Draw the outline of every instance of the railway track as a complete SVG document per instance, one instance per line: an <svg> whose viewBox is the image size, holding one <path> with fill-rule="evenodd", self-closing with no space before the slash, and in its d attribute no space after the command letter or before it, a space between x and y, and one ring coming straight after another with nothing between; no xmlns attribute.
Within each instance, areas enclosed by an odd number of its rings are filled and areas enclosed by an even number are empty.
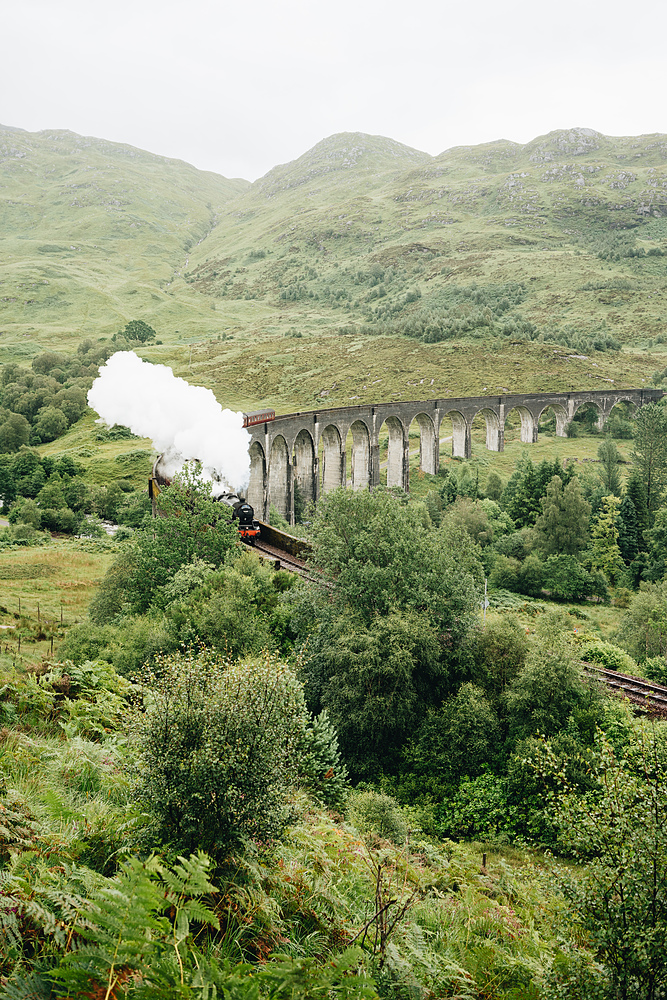
<svg viewBox="0 0 667 1000"><path fill-rule="evenodd" d="M601 678L607 686L622 694L636 706L649 714L667 716L667 687L604 668L592 663L584 663L583 665L587 672L594 674Z"/></svg>
<svg viewBox="0 0 667 1000"><path fill-rule="evenodd" d="M312 573L307 569L305 561L279 548L264 541L261 538L256 540L254 547L256 552L262 557L273 562L276 568L284 569L309 579L313 577Z"/></svg>

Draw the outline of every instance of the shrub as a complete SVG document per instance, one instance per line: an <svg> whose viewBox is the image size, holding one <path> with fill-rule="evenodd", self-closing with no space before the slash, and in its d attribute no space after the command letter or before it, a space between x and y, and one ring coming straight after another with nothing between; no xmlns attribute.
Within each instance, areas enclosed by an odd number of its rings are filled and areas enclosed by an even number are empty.
<svg viewBox="0 0 667 1000"><path fill-rule="evenodd" d="M519 560L508 556L500 554L496 556L492 570L489 579L490 586L494 589L503 589L515 592L519 592L519 573L521 566Z"/></svg>
<svg viewBox="0 0 667 1000"><path fill-rule="evenodd" d="M437 710L429 713L419 729L416 740L405 755L410 764L410 771L421 779L421 787L438 795L442 784L455 784L462 775L476 776L489 769L496 758L500 741L500 729L497 714L482 689L470 683L463 683L455 696L450 698Z"/></svg>
<svg viewBox="0 0 667 1000"><path fill-rule="evenodd" d="M443 801L436 811L436 827L438 836L443 838L464 839L482 838L486 840L498 840L506 843L513 824L513 811L508 803L505 781L491 774L485 774L470 780L464 779L454 796Z"/></svg>
<svg viewBox="0 0 667 1000"><path fill-rule="evenodd" d="M356 827L360 834L365 835L371 834L391 841L396 844L403 844L408 833L408 825L397 801L390 796L371 790L355 793L351 798L347 816L350 822Z"/></svg>
<svg viewBox="0 0 667 1000"><path fill-rule="evenodd" d="M608 599L608 590L604 576L598 572L589 573L581 564L575 556L567 554L550 555L544 564L544 586L553 599L570 601L584 599L591 596L597 596L603 599Z"/></svg>
<svg viewBox="0 0 667 1000"><path fill-rule="evenodd" d="M248 838L268 840L279 833L287 818L285 797L299 770L298 748L302 746L307 717L301 686L290 668L271 658L228 666L205 656L174 655L161 661L159 676L147 677L150 693L146 715L140 722L139 741L143 757L139 792L154 819L157 835L178 848L203 848L218 856Z"/></svg>
<svg viewBox="0 0 667 1000"><path fill-rule="evenodd" d="M648 657L644 662L643 667L647 678L661 685L667 685L667 661L663 656Z"/></svg>
<svg viewBox="0 0 667 1000"><path fill-rule="evenodd" d="M637 662L624 650L608 641L599 640L587 643L581 647L581 656L583 660L599 664L608 669L632 675L637 675Z"/></svg>
<svg viewBox="0 0 667 1000"><path fill-rule="evenodd" d="M640 591L632 599L616 636L640 664L648 657L663 656L667 655L667 612L665 611L667 595L667 580L656 584L642 583Z"/></svg>

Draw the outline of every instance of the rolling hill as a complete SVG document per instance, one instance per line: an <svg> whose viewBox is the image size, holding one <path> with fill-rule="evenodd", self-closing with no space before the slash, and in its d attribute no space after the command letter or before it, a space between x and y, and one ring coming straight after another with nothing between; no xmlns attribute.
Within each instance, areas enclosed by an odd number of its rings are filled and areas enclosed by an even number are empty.
<svg viewBox="0 0 667 1000"><path fill-rule="evenodd" d="M232 406L271 400L280 408L308 405L324 395L337 402L372 396L406 394L427 375L438 391L482 391L485 387L523 389L589 385L592 378L638 384L667 362L662 342L667 314L667 135L611 138L589 129L558 130L524 145L504 141L450 149L435 157L383 137L348 132L329 137L289 164L277 166L255 183L227 179L137 149L65 132L30 133L0 129L0 360L28 359L44 348L93 336L108 337L134 317L151 323L163 343L142 352L211 387Z"/></svg>

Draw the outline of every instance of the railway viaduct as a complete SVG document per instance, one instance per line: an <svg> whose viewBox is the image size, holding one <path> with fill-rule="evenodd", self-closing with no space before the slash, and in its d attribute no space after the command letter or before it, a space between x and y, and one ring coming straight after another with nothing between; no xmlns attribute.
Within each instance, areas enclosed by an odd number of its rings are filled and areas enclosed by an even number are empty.
<svg viewBox="0 0 667 1000"><path fill-rule="evenodd" d="M566 436L568 425L582 406L592 404L598 411L597 426L602 429L615 404L626 401L637 407L663 398L662 389L635 389L467 397L332 408L287 414L253 428L249 450L251 466L248 500L266 520L272 504L290 523L294 523L294 481L298 482L304 500L315 500L323 493L350 482L353 489L370 489L380 483L380 432L384 426L388 434L387 485L409 489L409 427L415 420L420 432L419 468L427 474L437 474L439 467L441 421L449 419L452 429L452 455L467 459L471 454L472 422L478 414L486 421L486 449L499 452L504 449L505 424L509 413L516 410L521 422L521 441L527 444L537 441L539 417L550 408L555 416L557 436ZM350 440L350 461L348 470L347 453L348 436Z"/></svg>

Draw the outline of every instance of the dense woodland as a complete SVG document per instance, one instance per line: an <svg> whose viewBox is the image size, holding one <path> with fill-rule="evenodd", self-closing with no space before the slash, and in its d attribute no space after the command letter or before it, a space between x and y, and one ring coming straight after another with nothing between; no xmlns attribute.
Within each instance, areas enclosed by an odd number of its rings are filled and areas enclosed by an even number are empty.
<svg viewBox="0 0 667 1000"><path fill-rule="evenodd" d="M614 697L582 666L588 661L667 683L667 409L660 403L614 417L599 437L598 461L582 474L559 458L534 464L526 454L506 482L491 470L482 484L466 462L450 462L417 500L395 489L330 492L301 517L312 545L310 580L275 571L239 542L229 515L188 467L160 497L160 517L153 519L138 491L88 485L71 458L45 458L28 442L7 453L0 468L10 527L1 530L5 548L42 546L72 513L71 530L94 536L101 517L125 524L111 543L117 553L90 606L88 620L69 629L53 656L23 672L5 670L0 683L0 997L292 997L299 996L647 998L667 996L664 951L667 940L667 729ZM617 635L604 642L588 626L590 609L606 602L620 609ZM616 440L632 438L632 466L621 465ZM571 433L590 433L591 417L582 412ZM485 578L491 607L482 615ZM5 385L20 385L13 368Z"/></svg>

